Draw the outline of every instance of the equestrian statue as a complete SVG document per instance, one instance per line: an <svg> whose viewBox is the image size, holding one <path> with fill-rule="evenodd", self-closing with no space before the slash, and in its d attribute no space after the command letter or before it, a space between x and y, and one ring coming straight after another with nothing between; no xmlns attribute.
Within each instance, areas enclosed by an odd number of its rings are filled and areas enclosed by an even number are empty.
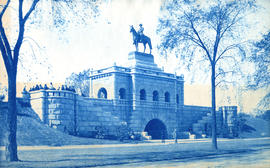
<svg viewBox="0 0 270 168"><path fill-rule="evenodd" d="M138 25L141 27L139 29L137 33L133 26L132 24L130 27L130 32L132 33L133 37L133 44L135 45L136 49L137 52L138 50L138 43L143 43L144 47L144 52L145 54L146 44L148 44L150 51L150 55L151 53L152 47L151 43L151 39L143 34L144 29L142 25L143 24Z"/></svg>

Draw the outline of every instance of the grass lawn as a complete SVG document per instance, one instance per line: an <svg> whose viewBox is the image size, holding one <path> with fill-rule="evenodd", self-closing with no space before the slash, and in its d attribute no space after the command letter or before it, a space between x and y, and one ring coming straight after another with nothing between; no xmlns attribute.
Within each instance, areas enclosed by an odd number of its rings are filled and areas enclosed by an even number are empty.
<svg viewBox="0 0 270 168"><path fill-rule="evenodd" d="M250 137L259 137L267 131L269 136L269 123L265 123L259 120L247 121L258 131L243 135L243 137L249 137L249 139L219 139L218 145L220 150L215 151L211 150L211 139L187 140L179 140L179 144L175 144L171 141L167 140L165 144L158 141L154 141L147 143L143 141L137 144L133 143L128 143L122 144L118 141L84 138L68 135L47 126L40 122L38 118L34 116L35 113L29 109L20 109L25 115L18 116L18 129L17 133L18 151L20 162L0 162L0 167L94 167L98 166L113 167L141 167L144 165L151 167L167 167L168 164L174 167L189 163L194 163L193 167L208 167L208 162L204 160L212 158L215 159L221 157L221 167L227 167L227 162L234 160L233 164L238 165L238 157L246 154L244 158L250 158L246 164L247 159L242 160L242 165L246 167L253 165L258 161L261 162L262 167L267 164L270 165L269 159L265 157L270 155L270 138L259 138L253 139ZM0 121L0 140L4 134L5 126L3 121ZM0 158L4 158L4 146L0 147ZM207 166L199 165L202 159ZM0 141L0 146L4 144ZM254 158L255 155L259 157Z"/></svg>
<svg viewBox="0 0 270 168"><path fill-rule="evenodd" d="M107 166L119 166L128 167L129 164L134 164L138 166L144 164L148 165L160 162L164 162L171 163L176 161L180 163L187 162L187 160L191 162L210 157L227 156L225 155L253 154L260 150L268 149L268 157L270 153L270 138L259 139L240 139L222 140L218 142L219 150L215 151L211 150L211 144L210 140L202 141L197 141L187 140L176 144L169 142L164 144L160 143L129 144L101 145L71 146L34 148L21 148L19 151L19 158L23 161L10 163L6 162L0 163L4 167L84 167Z"/></svg>

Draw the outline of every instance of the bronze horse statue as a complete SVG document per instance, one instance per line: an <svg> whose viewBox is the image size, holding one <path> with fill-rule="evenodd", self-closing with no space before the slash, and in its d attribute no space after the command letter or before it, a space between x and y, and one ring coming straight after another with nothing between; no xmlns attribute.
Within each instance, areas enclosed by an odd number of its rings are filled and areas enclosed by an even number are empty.
<svg viewBox="0 0 270 168"><path fill-rule="evenodd" d="M150 51L150 55L151 53L152 47L151 40L150 38L144 35L141 37L140 36L136 31L133 26L132 24L130 27L130 32L132 33L133 37L133 44L135 45L136 49L137 52L138 50L138 43L143 43L144 47L144 52L145 54L146 44L148 44Z"/></svg>

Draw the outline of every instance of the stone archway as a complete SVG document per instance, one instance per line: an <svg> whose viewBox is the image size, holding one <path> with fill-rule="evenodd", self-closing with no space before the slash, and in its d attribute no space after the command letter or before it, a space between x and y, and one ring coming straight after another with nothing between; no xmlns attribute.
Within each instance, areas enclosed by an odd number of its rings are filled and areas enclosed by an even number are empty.
<svg viewBox="0 0 270 168"><path fill-rule="evenodd" d="M151 139L162 139L163 135L166 140L167 136L167 131L166 126L161 120L157 119L153 119L149 121L145 127L144 131L149 133L147 134L153 138Z"/></svg>
<svg viewBox="0 0 270 168"><path fill-rule="evenodd" d="M97 94L98 98L108 99L107 98L107 90L104 88L100 88L98 92L98 96Z"/></svg>

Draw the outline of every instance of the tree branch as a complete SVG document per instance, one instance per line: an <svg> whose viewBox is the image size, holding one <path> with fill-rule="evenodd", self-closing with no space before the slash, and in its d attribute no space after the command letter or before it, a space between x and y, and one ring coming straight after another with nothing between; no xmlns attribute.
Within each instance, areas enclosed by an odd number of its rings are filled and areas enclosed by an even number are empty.
<svg viewBox="0 0 270 168"><path fill-rule="evenodd" d="M221 28L220 21L217 25L216 37L214 47L213 58L213 62L217 63L216 62L216 57L218 49L219 43L221 38L220 35L220 30Z"/></svg>
<svg viewBox="0 0 270 168"><path fill-rule="evenodd" d="M233 59L234 62L238 62L237 61L233 56L224 56L219 59L222 59L229 58ZM216 62L217 64L217 61Z"/></svg>
<svg viewBox="0 0 270 168"><path fill-rule="evenodd" d="M17 41L14 48L14 59L13 57L14 61L14 66L17 66L19 53L20 48L23 40L24 30L25 23L29 17L31 13L32 13L36 6L39 1L40 0L34 0L30 8L24 17L23 16L23 0L19 0L19 32Z"/></svg>
<svg viewBox="0 0 270 168"><path fill-rule="evenodd" d="M19 0L19 10L18 8L19 12L18 10L19 16L19 25L21 26L23 18L23 0Z"/></svg>
<svg viewBox="0 0 270 168"><path fill-rule="evenodd" d="M237 17L240 13L240 10L238 10L238 11L234 17L233 18L231 24L230 24L225 28L223 32L221 32L221 37L220 35L221 39L225 33L226 33L228 29L232 27L233 25L237 23L236 19L237 21Z"/></svg>
<svg viewBox="0 0 270 168"><path fill-rule="evenodd" d="M204 47L200 44L199 40L188 34L185 34L187 35L183 35L185 36L190 40L196 44L200 47L202 48Z"/></svg>
<svg viewBox="0 0 270 168"><path fill-rule="evenodd" d="M20 48L22 43L24 31L24 24L25 26L23 19L23 0L19 0L19 6L18 10L19 16L19 30L18 37L16 43L14 47L13 54L13 66L14 66L16 67L12 67L15 68L17 71L17 67L19 52Z"/></svg>
<svg viewBox="0 0 270 168"><path fill-rule="evenodd" d="M37 4L40 0L34 0L29 10L26 14L23 19L24 22L26 22L26 21L29 17L30 15L34 10Z"/></svg>
<svg viewBox="0 0 270 168"><path fill-rule="evenodd" d="M2 21L0 21L0 33L1 37L3 40L3 44L5 48L7 56L11 58L12 58L11 50L10 45L8 40L4 29L2 23Z"/></svg>
<svg viewBox="0 0 270 168"><path fill-rule="evenodd" d="M4 14L8 7L10 3L10 0L8 0L6 4L4 5L2 10L0 14L0 48L3 59L7 70L8 72L9 70L12 65L11 51L9 43L7 39L6 34L2 25L2 19Z"/></svg>
<svg viewBox="0 0 270 168"><path fill-rule="evenodd" d="M0 20L2 20L2 18L5 12L8 7L11 0L8 0L6 4L4 6L0 14Z"/></svg>
<svg viewBox="0 0 270 168"><path fill-rule="evenodd" d="M209 52L201 39L200 36L194 26L194 24L190 17L184 12L184 14L190 23L191 25L191 29L192 27L193 32L197 37L199 42L200 42L202 49L204 49L207 55L209 60L211 63L212 64L213 64L213 60L212 60Z"/></svg>
<svg viewBox="0 0 270 168"><path fill-rule="evenodd" d="M215 77L216 78L220 75L225 74L223 75L230 73L234 73L236 71L228 71L224 72L224 70L222 73L218 73Z"/></svg>
<svg viewBox="0 0 270 168"><path fill-rule="evenodd" d="M236 43L238 44L233 44L226 47L218 57L216 61L217 63L219 61L226 52L238 46L240 43Z"/></svg>
<svg viewBox="0 0 270 168"><path fill-rule="evenodd" d="M225 83L232 83L230 84L234 83L235 83L235 82L223 80L219 81L218 83L216 83L215 87L217 87L220 83L224 82Z"/></svg>
<svg viewBox="0 0 270 168"><path fill-rule="evenodd" d="M2 36L0 36L0 48L3 60L4 60L5 68L6 66L7 71L9 71L11 66L12 66L12 62L7 55L7 53L3 43Z"/></svg>

